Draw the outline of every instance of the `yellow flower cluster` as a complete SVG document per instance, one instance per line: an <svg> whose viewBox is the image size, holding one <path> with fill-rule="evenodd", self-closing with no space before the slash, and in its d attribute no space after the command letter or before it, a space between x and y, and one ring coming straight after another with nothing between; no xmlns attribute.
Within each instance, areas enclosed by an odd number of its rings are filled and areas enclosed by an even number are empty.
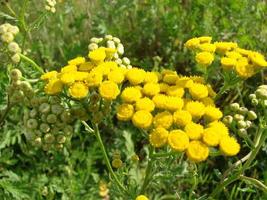
<svg viewBox="0 0 267 200"><path fill-rule="evenodd" d="M211 65L215 57L215 52L220 58L220 62L224 70L233 70L242 78L249 78L262 69L267 67L267 62L262 54L257 52L240 48L237 43L231 42L217 42L211 43L212 37L203 37L193 38L189 40L185 43L185 47L189 49L193 50L197 52L195 58L198 63L203 66L207 66Z"/></svg>
<svg viewBox="0 0 267 200"><path fill-rule="evenodd" d="M96 49L89 52L88 56L89 60L83 57L78 57L68 61L68 65L62 68L60 72L55 71L51 71L46 73L41 76L41 79L46 81L45 92L50 95L54 95L59 93L63 91L64 87L66 87L69 95L70 96L75 99L80 99L84 98L88 96L90 90L98 90L99 94L104 98L108 100L114 100L118 96L120 92L118 84L122 83L125 78L126 69L119 67L117 63L113 59L113 55L116 51L115 49L100 47Z"/></svg>
<svg viewBox="0 0 267 200"><path fill-rule="evenodd" d="M223 154L230 156L236 155L239 151L240 147L236 140L230 136L227 128L220 120L223 115L219 108L216 108L213 99L216 94L212 89L210 85L205 84L203 78L194 76L190 77L182 76L171 70L164 70L160 73L156 72L147 72L142 69L132 68L127 71L125 75L126 86L122 91L120 97L122 102L117 109L117 119L123 121L131 121L133 125L139 128L146 129L149 133L149 140L151 145L157 148L167 145L174 151L182 152L185 151L188 158L195 162L200 162L206 160L209 154L209 147L218 147Z"/></svg>

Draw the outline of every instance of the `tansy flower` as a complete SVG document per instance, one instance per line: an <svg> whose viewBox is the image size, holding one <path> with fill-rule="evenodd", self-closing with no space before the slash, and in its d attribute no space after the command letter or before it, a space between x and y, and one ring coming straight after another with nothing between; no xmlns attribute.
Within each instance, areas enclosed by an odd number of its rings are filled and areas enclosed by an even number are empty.
<svg viewBox="0 0 267 200"><path fill-rule="evenodd" d="M182 97L184 94L184 89L181 87L176 85L174 86L169 86L166 93L167 93L167 95L179 97Z"/></svg>
<svg viewBox="0 0 267 200"><path fill-rule="evenodd" d="M165 104L165 109L172 111L174 111L182 109L184 105L184 102L182 98L170 96L167 96Z"/></svg>
<svg viewBox="0 0 267 200"><path fill-rule="evenodd" d="M188 147L189 143L189 138L184 131L180 130L174 130L170 131L170 132L168 136L168 143L173 150L178 151L183 151Z"/></svg>
<svg viewBox="0 0 267 200"><path fill-rule="evenodd" d="M242 57L242 55L236 51L229 51L224 54L229 58L236 60Z"/></svg>
<svg viewBox="0 0 267 200"><path fill-rule="evenodd" d="M138 196L137 196L135 200L150 200L144 195L140 195Z"/></svg>
<svg viewBox="0 0 267 200"><path fill-rule="evenodd" d="M171 113L167 111L165 111L163 112L157 113L154 118L153 121L153 125L156 127L162 127L166 129L169 129L173 123L173 117Z"/></svg>
<svg viewBox="0 0 267 200"><path fill-rule="evenodd" d="M211 106L207 106L205 109L205 116L207 120L211 121L215 121L220 119L220 117L221 119L223 115L219 108L218 108Z"/></svg>
<svg viewBox="0 0 267 200"><path fill-rule="evenodd" d="M202 43L210 43L212 39L212 37L208 36L200 36L202 37L198 37L198 38L201 44Z"/></svg>
<svg viewBox="0 0 267 200"><path fill-rule="evenodd" d="M206 86L202 84L198 83L193 83L189 89L189 92L192 97L192 98L196 99L200 99L204 98L208 96L208 90Z"/></svg>
<svg viewBox="0 0 267 200"><path fill-rule="evenodd" d="M117 118L122 121L127 121L131 119L133 115L134 111L134 109L133 105L124 103L125 104L121 104L117 109Z"/></svg>
<svg viewBox="0 0 267 200"><path fill-rule="evenodd" d="M121 159L116 158L112 160L112 163L111 163L113 167L117 169L123 166L123 163Z"/></svg>
<svg viewBox="0 0 267 200"><path fill-rule="evenodd" d="M204 78L201 76L190 76L189 78L192 80L197 83L201 83L204 84L205 82Z"/></svg>
<svg viewBox="0 0 267 200"><path fill-rule="evenodd" d="M144 129L149 128L152 122L153 118L152 114L149 112L145 110L141 110L136 112L135 112L132 118L132 121L134 125L135 126L139 128L143 128Z"/></svg>
<svg viewBox="0 0 267 200"><path fill-rule="evenodd" d="M126 102L131 103L135 102L142 97L142 94L139 89L138 89L134 87L126 87L122 92L121 96L122 100Z"/></svg>
<svg viewBox="0 0 267 200"><path fill-rule="evenodd" d="M144 86L142 91L143 93L144 94L148 96L153 96L159 93L160 92L160 88L159 84L155 83L146 83Z"/></svg>
<svg viewBox="0 0 267 200"><path fill-rule="evenodd" d="M77 71L77 66L75 65L68 65L62 68L61 69L61 73L64 73Z"/></svg>
<svg viewBox="0 0 267 200"><path fill-rule="evenodd" d="M74 98L79 99L83 98L87 96L89 91L87 86L84 83L80 82L76 82L72 84L69 88L69 90L68 90L70 95Z"/></svg>
<svg viewBox="0 0 267 200"><path fill-rule="evenodd" d="M156 108L163 109L164 109L166 104L167 98L167 96L162 94L158 94L156 95L152 98L152 99L154 103Z"/></svg>
<svg viewBox="0 0 267 200"><path fill-rule="evenodd" d="M216 42L214 43L216 47L216 51L223 52L229 51L238 47L237 43L231 42Z"/></svg>
<svg viewBox="0 0 267 200"><path fill-rule="evenodd" d="M176 73L168 73L164 75L163 78L163 82L167 83L168 84L175 84L178 77Z"/></svg>
<svg viewBox="0 0 267 200"><path fill-rule="evenodd" d="M106 57L105 48L99 48L95 50L89 52L88 57L93 61L97 63L104 61L104 60Z"/></svg>
<svg viewBox="0 0 267 200"><path fill-rule="evenodd" d="M168 139L168 131L165 129L161 127L159 127L157 128L152 130L152 131L149 136L149 140L151 145L158 148L159 147L161 147L166 144L166 143Z"/></svg>
<svg viewBox="0 0 267 200"><path fill-rule="evenodd" d="M76 71L72 73L74 77L75 81L83 81L87 78L88 74L89 73L85 72ZM69 73L71 73L70 71Z"/></svg>
<svg viewBox="0 0 267 200"><path fill-rule="evenodd" d="M233 156L237 154L240 150L240 146L236 140L235 138L229 136L225 136L221 138L219 146L220 146L220 151L224 154L228 156Z"/></svg>
<svg viewBox="0 0 267 200"><path fill-rule="evenodd" d="M59 79L55 78L54 79L50 79L48 83L46 85L44 89L45 93L50 95L54 95L59 93L61 92L63 88L63 84L62 83Z"/></svg>
<svg viewBox="0 0 267 200"><path fill-rule="evenodd" d="M195 122L191 122L187 124L186 125L184 129L186 133L191 140L197 140L201 138L204 131L204 129L202 125L194 123Z"/></svg>
<svg viewBox="0 0 267 200"><path fill-rule="evenodd" d="M127 80L131 83L129 84L136 85L137 85L141 83L145 80L146 73L143 69L133 68L129 70L128 71L126 74L126 76Z"/></svg>
<svg viewBox="0 0 267 200"><path fill-rule="evenodd" d="M223 57L222 59L221 57L221 62L223 69L227 70L231 69L236 65L237 61L235 59L231 58Z"/></svg>
<svg viewBox="0 0 267 200"><path fill-rule="evenodd" d="M163 93L167 92L167 91L169 87L169 85L165 83L159 83L160 88L160 92Z"/></svg>
<svg viewBox="0 0 267 200"><path fill-rule="evenodd" d="M245 79L250 77L254 75L255 73L253 66L249 64L247 58L242 57L244 58L238 60L236 64L235 69L237 73L240 77L245 78Z"/></svg>
<svg viewBox="0 0 267 200"><path fill-rule="evenodd" d="M206 43L202 43L204 44L200 44L198 47L201 51L210 52L210 53L214 53L216 49L216 46L214 44Z"/></svg>
<svg viewBox="0 0 267 200"><path fill-rule="evenodd" d="M186 110L194 117L200 117L205 114L205 107L203 103L196 101L191 101L187 103L185 107L185 111Z"/></svg>
<svg viewBox="0 0 267 200"><path fill-rule="evenodd" d="M190 88L193 84L193 80L188 77L179 77L178 79L177 77L176 84L176 85L184 88Z"/></svg>
<svg viewBox="0 0 267 200"><path fill-rule="evenodd" d="M192 161L197 162L205 161L207 158L209 154L209 149L205 144L200 141L191 141L189 144L187 149L186 152L187 157Z"/></svg>
<svg viewBox="0 0 267 200"><path fill-rule="evenodd" d="M73 84L75 82L75 78L73 74L74 73L68 72L66 73L64 73L60 75L60 79L62 83L69 85Z"/></svg>
<svg viewBox="0 0 267 200"><path fill-rule="evenodd" d="M203 97L200 101L206 106L215 106L214 100L212 98L208 97L204 98Z"/></svg>
<svg viewBox="0 0 267 200"><path fill-rule="evenodd" d="M189 49L193 49L197 48L200 44L200 40L197 38L191 38L193 39L189 39L185 44L185 47Z"/></svg>
<svg viewBox="0 0 267 200"><path fill-rule="evenodd" d="M202 140L208 145L211 146L217 146L219 144L221 136L217 131L215 128L206 128L208 129L204 129Z"/></svg>
<svg viewBox="0 0 267 200"><path fill-rule="evenodd" d="M240 48L237 48L234 50L243 56L248 56L252 51Z"/></svg>
<svg viewBox="0 0 267 200"><path fill-rule="evenodd" d="M259 67L267 67L267 62L262 54L261 54L257 52L251 52L250 54L249 52L249 57L250 59L253 63L254 64Z"/></svg>
<svg viewBox="0 0 267 200"><path fill-rule="evenodd" d="M208 124L209 129L210 128L214 128L220 136L221 137L228 135L229 135L229 133L228 129L223 122L217 121L215 121Z"/></svg>
<svg viewBox="0 0 267 200"><path fill-rule="evenodd" d="M200 52L199 54L198 52L195 58L197 62L198 63L202 65L208 66L209 65L213 62L214 58L214 55L212 53L208 52Z"/></svg>
<svg viewBox="0 0 267 200"><path fill-rule="evenodd" d="M85 58L83 57L77 57L73 59L68 61L68 64L71 65L76 65L76 66L81 64L84 63L85 63Z"/></svg>
<svg viewBox="0 0 267 200"><path fill-rule="evenodd" d="M189 123L191 122L192 118L191 114L187 111L183 110L179 110L175 112L174 111L173 118L174 122L176 125L184 127L185 126Z"/></svg>
<svg viewBox="0 0 267 200"><path fill-rule="evenodd" d="M57 77L58 73L57 71L49 71L51 72L47 72L40 77L41 80L45 80L54 79Z"/></svg>
<svg viewBox="0 0 267 200"><path fill-rule="evenodd" d="M108 100L112 100L117 99L115 98L119 95L120 91L117 84L111 81L105 81L101 83L99 87L99 94L104 98Z"/></svg>
<svg viewBox="0 0 267 200"><path fill-rule="evenodd" d="M108 80L112 81L118 84L122 83L124 79L124 74L122 70L118 69L111 71L108 75Z"/></svg>
<svg viewBox="0 0 267 200"><path fill-rule="evenodd" d="M157 83L158 81L158 77L157 73L153 72L146 72L146 75L144 81L146 83Z"/></svg>
<svg viewBox="0 0 267 200"><path fill-rule="evenodd" d="M207 84L206 86L208 90L208 95L213 98L214 97L217 95L216 92L215 92L210 84Z"/></svg>
<svg viewBox="0 0 267 200"><path fill-rule="evenodd" d="M94 68L95 66L90 62L86 62L81 64L80 64L78 68L79 71L84 71L88 72Z"/></svg>
<svg viewBox="0 0 267 200"><path fill-rule="evenodd" d="M103 79L103 77L102 73L95 72L91 71L87 76L86 81L87 85L90 86L99 86Z"/></svg>
<svg viewBox="0 0 267 200"><path fill-rule="evenodd" d="M155 109L155 105L153 101L150 99L146 97L141 99L140 99L136 101L136 106L135 104L136 110L146 110L150 112L154 110Z"/></svg>

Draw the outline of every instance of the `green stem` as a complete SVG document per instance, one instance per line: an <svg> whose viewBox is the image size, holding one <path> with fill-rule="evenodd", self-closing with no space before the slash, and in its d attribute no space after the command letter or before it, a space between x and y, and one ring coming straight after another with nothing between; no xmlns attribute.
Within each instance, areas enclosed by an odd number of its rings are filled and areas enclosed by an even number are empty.
<svg viewBox="0 0 267 200"><path fill-rule="evenodd" d="M114 171L113 170L111 165L105 148L102 140L101 137L98 126L97 124L94 124L94 133L99 144L103 155L104 156L104 160L107 167L112 177L115 181L116 185L121 189L123 193L128 194L127 190L125 188L119 180ZM86 128L88 128L89 126L85 121L81 122L86 125ZM90 127L90 131L86 130L89 132L91 132L92 129Z"/></svg>
<svg viewBox="0 0 267 200"><path fill-rule="evenodd" d="M151 156L153 152L153 147L151 146L149 146L149 150L148 161L147 167L146 169L144 181L140 191L140 194L144 194L145 191L149 183L152 170L152 162L153 164L152 156Z"/></svg>
<svg viewBox="0 0 267 200"><path fill-rule="evenodd" d="M173 152L161 153L157 153L151 154L151 156L149 157L153 158L157 158L168 157L173 155L177 155L179 153L175 152L171 151Z"/></svg>
<svg viewBox="0 0 267 200"><path fill-rule="evenodd" d="M240 180L242 180L251 184L252 184L260 189L264 192L267 193L267 186L260 181L256 179L249 177L248 177L241 175L240 178Z"/></svg>
<svg viewBox="0 0 267 200"><path fill-rule="evenodd" d="M43 74L44 72L42 68L33 61L33 60L26 56L22 54L20 54L20 56L21 58L29 63L36 69L41 73Z"/></svg>

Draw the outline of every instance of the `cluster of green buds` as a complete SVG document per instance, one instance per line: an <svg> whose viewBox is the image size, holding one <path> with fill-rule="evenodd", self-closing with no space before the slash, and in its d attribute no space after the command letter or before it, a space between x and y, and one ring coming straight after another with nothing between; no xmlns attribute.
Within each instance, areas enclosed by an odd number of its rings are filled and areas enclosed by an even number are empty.
<svg viewBox="0 0 267 200"><path fill-rule="evenodd" d="M61 102L60 98L56 97L33 97L30 102L31 107L25 111L23 122L24 120L24 124L25 130L24 132L27 139L33 146L40 147L45 151L54 150L59 150L69 143L70 139L73 134L73 123L75 119L73 117L70 110L66 109Z"/></svg>
<svg viewBox="0 0 267 200"><path fill-rule="evenodd" d="M119 38L115 37L114 37L111 35L106 35L103 39L103 37L98 38L94 37L90 39L90 45L89 43L88 48L91 52L92 51L100 47L110 48L112 49L116 49L116 53L114 53L110 59L112 60L110 61L115 61L120 67L130 69L132 68L131 63L129 58L125 57L123 57L124 51L124 47Z"/></svg>
<svg viewBox="0 0 267 200"><path fill-rule="evenodd" d="M226 115L223 120L224 123L230 127L235 129L241 135L243 135L247 133L247 129L251 127L252 127L253 121L257 119L257 114L252 110L247 110L249 109L245 107L241 107L238 103L232 103L230 106L230 108L232 115Z"/></svg>
<svg viewBox="0 0 267 200"><path fill-rule="evenodd" d="M250 101L251 99L251 104L255 106L260 105L264 106L262 107L267 107L267 85L260 85L255 92L255 93L249 95Z"/></svg>
<svg viewBox="0 0 267 200"><path fill-rule="evenodd" d="M9 74L10 76L11 82L9 86L8 87L8 95L10 99L10 103L13 104L15 104L23 102L30 99L34 94L34 91L31 85L28 81L22 81L21 79L23 78L20 70L15 68L16 69L12 69Z"/></svg>
<svg viewBox="0 0 267 200"><path fill-rule="evenodd" d="M118 169L119 168L123 166L123 163L121 159L121 154L119 150L115 150L113 153L112 158L112 165L113 167Z"/></svg>
<svg viewBox="0 0 267 200"><path fill-rule="evenodd" d="M14 63L18 63L20 61L20 57L21 49L17 43L15 42L14 41L15 37L19 32L19 28L8 23L6 23L1 25L0 26L0 35L1 39L4 43L4 46L8 51L10 53L11 59Z"/></svg>

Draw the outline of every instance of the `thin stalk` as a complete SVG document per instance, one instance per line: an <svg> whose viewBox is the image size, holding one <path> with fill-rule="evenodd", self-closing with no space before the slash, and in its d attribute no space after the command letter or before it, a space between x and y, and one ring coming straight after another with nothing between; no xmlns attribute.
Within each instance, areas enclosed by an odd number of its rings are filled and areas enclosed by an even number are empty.
<svg viewBox="0 0 267 200"><path fill-rule="evenodd" d="M22 54L19 54L21 58L29 63L37 70L41 73L43 74L44 72L42 68L33 61L33 60L26 56Z"/></svg>
<svg viewBox="0 0 267 200"><path fill-rule="evenodd" d="M177 155L179 153L175 152L169 152L165 153L157 153L151 154L151 156L149 157L153 158L157 158L168 157L173 155Z"/></svg>
<svg viewBox="0 0 267 200"><path fill-rule="evenodd" d="M242 180L255 186L260 189L264 192L267 193L267 186L260 181L256 179L249 177L241 175L240 178Z"/></svg>

